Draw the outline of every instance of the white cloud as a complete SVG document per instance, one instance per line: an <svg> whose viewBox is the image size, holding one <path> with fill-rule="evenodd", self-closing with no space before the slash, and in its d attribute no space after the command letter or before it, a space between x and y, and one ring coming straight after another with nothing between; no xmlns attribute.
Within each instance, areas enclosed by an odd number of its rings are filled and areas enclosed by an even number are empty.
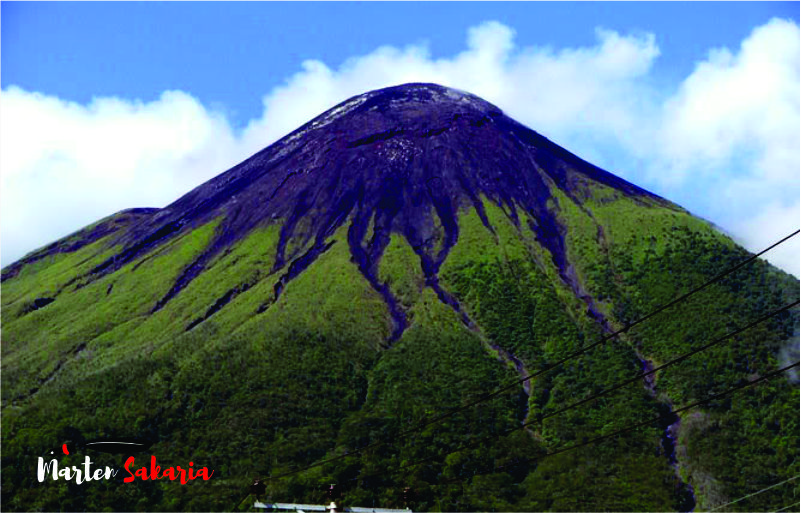
<svg viewBox="0 0 801 513"><path fill-rule="evenodd" d="M779 202L775 202L758 209L753 216L746 217L735 225L735 239L746 246L751 246L752 251L756 252L766 248L798 229L801 213L798 202L794 204L784 205ZM765 258L772 264L799 277L799 256L801 252L801 241L798 236L796 236L765 254Z"/></svg>
<svg viewBox="0 0 801 513"><path fill-rule="evenodd" d="M775 19L755 30L743 43L737 56L724 48L711 51L708 58L697 65L695 70L684 82L676 95L666 103L662 131L662 147L664 157L672 160L673 173L660 176L682 181L690 171L716 171L719 166L726 163L740 150L755 150L760 174L768 178L783 178L790 172L798 177L799 121L799 27L792 22Z"/></svg>
<svg viewBox="0 0 801 513"><path fill-rule="evenodd" d="M653 35L622 36L613 31L597 29L598 43L592 47L555 50L547 47L527 48L515 51L513 30L497 22L487 22L468 30L467 50L449 59L432 60L426 46L414 45L402 49L383 47L367 55L350 59L335 71L319 61L307 61L302 64L303 70L264 97L264 116L247 127L245 135L249 147L256 149L286 133L332 105L365 91L409 82L433 82L471 92L497 105L521 121L562 140L579 135L581 131L594 130L623 139L635 125L634 112L647 94L638 80L646 75L659 53Z"/></svg>
<svg viewBox="0 0 801 513"><path fill-rule="evenodd" d="M764 25L756 28L742 43L737 54L725 48L713 49L683 83L675 95L666 102L654 145L642 145L656 154L650 159L651 179L677 194L690 186L707 192L707 197L693 200L720 224L733 232L749 250L758 251L799 227L799 193L801 189L801 122L799 64L801 56L799 26L790 21L774 19ZM767 258L787 271L800 276L799 245L796 240L772 251Z"/></svg>
<svg viewBox="0 0 801 513"><path fill-rule="evenodd" d="M371 89L409 82L433 82L476 93L573 152L628 178L700 213L734 233L752 251L778 237L776 226L798 224L799 180L799 28L792 22L776 19L754 30L736 51L714 48L681 84L655 90L649 75L660 53L654 34L625 35L599 27L594 45L576 48L516 47L514 29L497 22L487 22L468 29L466 49L450 58L434 59L425 45L378 48L367 55L352 57L335 69L318 60L303 61L300 71L263 96L263 116L252 120L241 133L233 134L223 115L208 110L184 92L166 92L158 101L146 104L116 99L98 99L85 107L13 88L2 92L1 161L3 194L3 262L7 264L22 253L114 211L131 206L161 206L205 180L274 141L338 102ZM798 250L773 259L778 265L799 275Z"/></svg>
<svg viewBox="0 0 801 513"><path fill-rule="evenodd" d="M226 120L208 111L192 97L180 91L167 91L152 103L132 102L114 98L98 98L85 106L13 87L2 91L0 125L0 171L3 262L9 263L27 252L123 208L142 206L163 206L202 181L214 176L231 164L236 142Z"/></svg>

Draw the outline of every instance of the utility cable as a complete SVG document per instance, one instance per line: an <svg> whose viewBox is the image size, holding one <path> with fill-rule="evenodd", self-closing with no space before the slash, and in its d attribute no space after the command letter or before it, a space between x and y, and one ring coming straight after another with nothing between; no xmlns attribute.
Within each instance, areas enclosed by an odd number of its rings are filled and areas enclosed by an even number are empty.
<svg viewBox="0 0 801 513"><path fill-rule="evenodd" d="M753 493L746 495L735 500L714 508L710 509L710 511L715 511L730 505L759 494L794 480L798 480L801 476L797 475L793 477L767 487L763 489Z"/></svg>
<svg viewBox="0 0 801 513"><path fill-rule="evenodd" d="M535 419L501 433L488 436L452 451L448 455L479 446L487 441L505 436L534 424L538 424L547 419L570 410L618 390L625 386L640 380L666 368L681 362L692 356L723 342L751 328L780 313L798 305L800 301L795 301L758 318L750 323L715 340L680 356L647 372L643 372L614 386L558 410L539 416ZM441 457L433 456L410 463L392 471L394 473ZM378 476L388 472L383 472L359 477L352 480Z"/></svg>
<svg viewBox="0 0 801 513"><path fill-rule="evenodd" d="M629 323L623 328L605 336L595 343L583 347L564 357L560 360L534 373L496 390L464 405L453 409L445 413L398 434L390 440L380 439L358 449L314 463L300 469L290 471L269 479L279 479L306 471L313 468L347 458L384 444L394 442L412 433L417 432L430 425L439 422L508 391L559 366L568 361L579 356L638 325L706 288L751 262L763 254L785 242L798 234L801 230L797 230L765 249L727 270L720 273L708 281L661 306L637 320Z"/></svg>
<svg viewBox="0 0 801 513"><path fill-rule="evenodd" d="M553 369L572 358L580 355L639 324L689 297L737 270L767 252L799 234L800 230L796 231L733 267L717 275L698 287L661 306L645 316L629 324L622 329L603 337L600 341L578 350L562 360L512 384L497 390L471 403L455 409L404 432L390 440L379 440L354 451L318 462L301 469L291 471L269 479L278 479L308 470L315 467L343 459L389 442L394 442L400 438L434 423L445 419L457 413L494 397L505 391ZM655 372L669 365L666 364L629 381L635 381ZM581 402L586 402L598 397L591 397ZM421 461L401 468L422 463ZM604 394L614 390L607 390L601 394ZM668 364L676 363L675 359ZM685 354L685 358L691 356ZM237 505L241 504L245 497ZM748 329L745 327L740 330Z"/></svg>
<svg viewBox="0 0 801 513"><path fill-rule="evenodd" d="M775 511L774 513L778 513L782 511L784 511L794 506L799 506L800 503L801 505L801 502L796 502L798 503L791 504Z"/></svg>

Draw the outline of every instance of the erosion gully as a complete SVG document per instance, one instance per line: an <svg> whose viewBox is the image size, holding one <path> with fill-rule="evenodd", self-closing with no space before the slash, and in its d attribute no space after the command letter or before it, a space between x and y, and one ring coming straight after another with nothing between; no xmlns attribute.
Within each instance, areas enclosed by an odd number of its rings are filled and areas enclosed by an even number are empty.
<svg viewBox="0 0 801 513"><path fill-rule="evenodd" d="M677 493L680 497L679 510L683 512L693 512L696 505L696 500L693 487L688 483L684 482L680 472L676 452L676 448L680 426L680 418L672 412L672 404L668 401L658 401L657 396L656 378L654 374L643 378L643 383L650 396L658 403L662 419L659 426L662 430L661 441L663 451L668 460L669 465L674 469L679 483ZM574 295L582 300L587 308L586 313L603 328L606 333L613 333L614 331L603 314L597 309L591 296L582 289L575 268L565 259L555 259L560 277L565 284L571 288ZM653 363L649 360L635 347L634 352L644 374L653 369ZM598 233L603 238L603 232Z"/></svg>

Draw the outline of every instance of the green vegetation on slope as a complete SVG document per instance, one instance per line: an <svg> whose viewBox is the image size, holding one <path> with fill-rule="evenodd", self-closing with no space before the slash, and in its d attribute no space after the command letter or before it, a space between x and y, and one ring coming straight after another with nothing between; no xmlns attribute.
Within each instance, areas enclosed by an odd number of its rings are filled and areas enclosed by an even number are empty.
<svg viewBox="0 0 801 513"><path fill-rule="evenodd" d="M751 256L707 223L684 212L642 206L629 198L589 202L594 220L603 228L606 252L581 251L581 242L571 240L574 262L593 297L610 298L614 307L612 319L619 327L634 321ZM683 477L694 486L699 508L711 508L797 474L799 463L797 443L799 409L797 382L778 379L693 411L680 429L679 462ZM767 313L798 299L798 280L758 260L658 316L632 329L625 338L642 356L658 366L738 328ZM779 368L780 354L797 342L798 312L794 309L660 373L655 386L663 398L678 408ZM791 501L795 490L788 485L784 491L753 498L731 506L731 510L771 510ZM574 226L578 214L572 212L568 222Z"/></svg>
<svg viewBox="0 0 801 513"><path fill-rule="evenodd" d="M653 393L639 382L595 401L507 435L526 418L547 415L637 374L643 358L661 364L798 297L798 281L759 261L631 332L531 381L530 398L521 386L411 434L409 428L521 378L509 355L532 374L604 334L587 310L595 311L612 326L623 326L748 256L707 224L683 211L625 197L600 186L585 184L583 205L558 192L551 206L565 225L569 283L531 230L529 215L519 210L519 225L490 200L483 200L491 231L472 208L461 213L459 239L440 269L440 286L458 302L459 313L425 286L419 258L403 237L394 233L376 269L408 316L404 334L385 349L392 327L386 303L360 273L348 249L347 223L327 240L334 243L275 297L275 286L287 268L272 273L281 221L261 227L209 262L203 271L160 310L151 312L181 273L209 246L221 224L216 221L200 226L115 272L92 280L79 279L111 254L109 238L23 266L19 274L3 283L3 505L10 510L224 510L240 502L255 474L279 476L385 439L393 442L269 483L275 501L322 502L328 483L340 484L343 505L401 507L400 491L409 485L418 495L413 507L423 510L665 511L686 507L685 491L662 446L663 426L655 425L592 446L539 460L546 453L641 421L775 369L795 332L799 316L788 314L659 374ZM781 378L696 411L681 422L678 457L682 478L694 486L700 509L715 506L795 475L798 467L798 387ZM148 437L160 465L209 466L214 478L181 486L173 482L36 483L35 461L61 445L106 436ZM792 486L730 506L732 510L766 510L792 503ZM122 467L122 457L91 452L95 464ZM302 254L310 245L301 238L289 242L290 253ZM59 458L62 464L81 464L84 451ZM40 296L56 300L34 311L29 306Z"/></svg>
<svg viewBox="0 0 801 513"><path fill-rule="evenodd" d="M530 373L535 373L602 335L595 324L571 317L572 306L562 303L557 284L551 281L534 259L521 259L522 250L513 257L496 257L493 263L485 259L468 261L450 269L443 282L450 283L460 300L492 341L521 359ZM678 509L683 498L675 475L660 450L660 434L657 427L619 437L607 445L582 449L533 464L525 482L519 485L519 498L504 509L575 511L589 508L640 511ZM639 370L634 352L625 345L609 345L531 381L530 419L550 413L628 378ZM659 406L641 387L630 387L610 399L595 402L556 416L532 427L548 452L614 431L624 426L658 414ZM496 216L491 223L498 233L507 233L513 229L510 219ZM488 213L498 207L489 206Z"/></svg>

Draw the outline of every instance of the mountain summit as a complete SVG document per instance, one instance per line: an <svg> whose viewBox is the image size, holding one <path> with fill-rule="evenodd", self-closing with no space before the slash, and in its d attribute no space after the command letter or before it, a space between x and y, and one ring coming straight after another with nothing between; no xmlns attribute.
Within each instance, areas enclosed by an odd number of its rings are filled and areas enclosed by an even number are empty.
<svg viewBox="0 0 801 513"><path fill-rule="evenodd" d="M472 94L432 84L408 84L365 93L339 104L248 159L161 209L124 210L32 253L2 271L3 505L9 509L225 510L241 499L254 475L271 475L269 493L278 502L322 502L323 486L338 482L345 505L444 510L682 510L715 507L792 476L799 457L797 388L781 377L723 403L711 403L680 419L670 411L774 370L792 343L799 316L788 311L724 344L623 388L618 385L798 298L798 281L760 260L580 357L572 355L750 256L707 222L676 205L580 159ZM104 437L144 439L163 465L194 464L214 470L213 479L186 489L168 481L71 487L39 485L30 469L52 448ZM753 510L779 509L794 498L791 487L747 504ZM650 418L659 422L584 447L585 442ZM122 466L110 455L96 455L95 466ZM573 404L601 391L611 391L603 399ZM459 407L447 420L430 421Z"/></svg>
<svg viewBox="0 0 801 513"><path fill-rule="evenodd" d="M406 324L390 291L377 280L376 267L393 233L400 234L419 256L427 282L444 299L447 295L438 287L437 272L459 237L459 213L473 209L489 232L495 232L483 207L482 197L498 205L516 226L526 222L540 245L547 249L565 281L572 279L565 253L566 224L559 220L557 193L580 205L593 194L593 185L603 186L643 204L676 208L660 198L586 162L503 114L499 108L473 95L434 84L408 84L365 93L341 103L235 167L200 186L163 209L151 212L118 241L121 249L90 271L92 275L111 273L197 225L218 218L220 223L210 244L182 274L153 310L160 309L198 275L208 262L260 226L280 218L283 222L272 272L283 271L275 293L329 248L328 238L342 225L348 225L347 244L363 275L386 300L396 322L395 339ZM288 252L288 242L297 241Z"/></svg>

